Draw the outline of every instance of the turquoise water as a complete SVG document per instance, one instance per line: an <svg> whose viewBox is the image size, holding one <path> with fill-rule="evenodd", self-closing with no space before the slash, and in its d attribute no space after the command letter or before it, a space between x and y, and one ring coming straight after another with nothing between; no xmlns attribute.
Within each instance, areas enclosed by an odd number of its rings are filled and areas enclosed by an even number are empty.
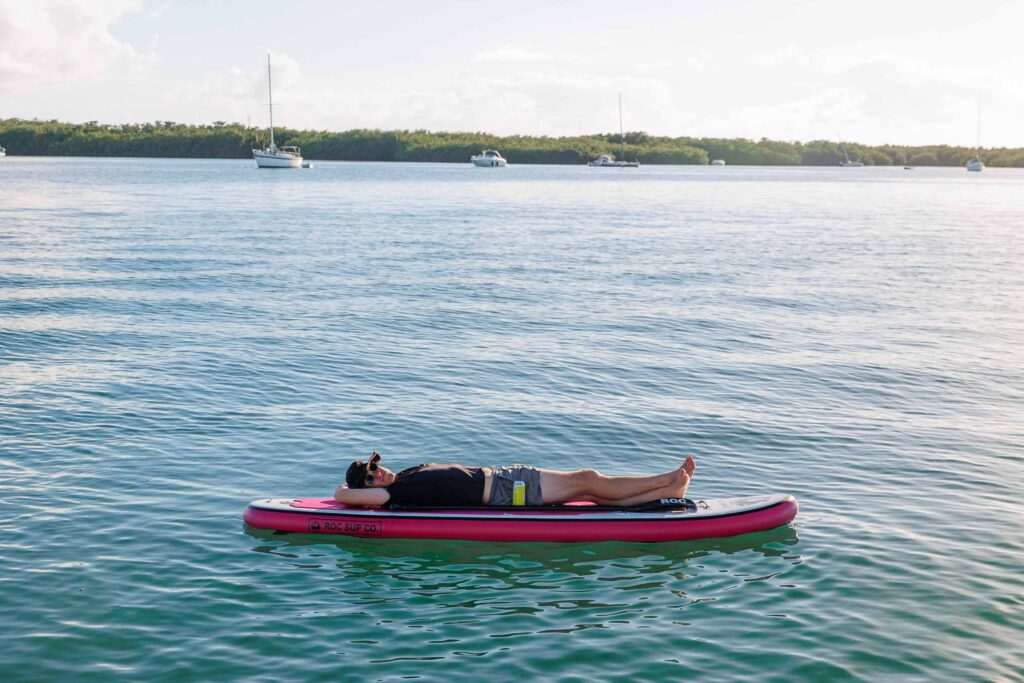
<svg viewBox="0 0 1024 683"><path fill-rule="evenodd" d="M16 681L377 680L1024 680L1024 504L1024 173L1013 170L663 167L624 170L553 167L481 169L452 165L320 163L310 171L256 171L248 162L6 158L0 165L0 672ZM697 457L696 498L788 491L802 502L796 525L766 533L702 543L534 545L283 537L243 529L240 515L250 498L330 494L350 460L374 450L396 467L434 460L640 473L676 467L687 452Z"/></svg>

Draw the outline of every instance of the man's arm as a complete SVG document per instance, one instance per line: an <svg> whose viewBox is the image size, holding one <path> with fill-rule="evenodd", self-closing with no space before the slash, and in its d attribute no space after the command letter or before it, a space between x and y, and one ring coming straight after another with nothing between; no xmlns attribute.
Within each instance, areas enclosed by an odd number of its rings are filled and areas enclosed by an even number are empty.
<svg viewBox="0 0 1024 683"><path fill-rule="evenodd" d="M380 507L387 503L390 499L390 494L383 488L374 488L352 489L343 484L338 487L334 494L334 499L338 502L348 505L354 505L366 507Z"/></svg>

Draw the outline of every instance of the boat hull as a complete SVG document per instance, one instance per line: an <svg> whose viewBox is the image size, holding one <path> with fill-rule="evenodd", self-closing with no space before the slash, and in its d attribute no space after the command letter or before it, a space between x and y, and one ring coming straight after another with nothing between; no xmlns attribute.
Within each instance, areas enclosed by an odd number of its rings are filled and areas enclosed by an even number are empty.
<svg viewBox="0 0 1024 683"><path fill-rule="evenodd" d="M503 159L477 159L475 158L470 161L477 167L507 167L507 162Z"/></svg>
<svg viewBox="0 0 1024 683"><path fill-rule="evenodd" d="M585 504L515 510L496 508L396 510L348 507L329 499L269 499L253 501L245 510L244 521L249 527L304 534L382 538L439 539L508 542L599 542L603 541L658 542L724 537L772 529L790 523L798 512L797 500L791 496L777 494L740 498L696 501L697 509L659 512L612 511L588 512Z"/></svg>
<svg viewBox="0 0 1024 683"><path fill-rule="evenodd" d="M258 168L301 168L303 163L302 157L253 153L254 160Z"/></svg>

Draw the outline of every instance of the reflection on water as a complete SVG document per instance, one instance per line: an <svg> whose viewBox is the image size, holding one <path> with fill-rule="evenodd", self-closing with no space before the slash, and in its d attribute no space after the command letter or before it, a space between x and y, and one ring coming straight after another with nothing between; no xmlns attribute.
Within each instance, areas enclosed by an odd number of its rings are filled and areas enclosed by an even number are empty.
<svg viewBox="0 0 1024 683"><path fill-rule="evenodd" d="M796 529L787 526L765 532L721 539L651 544L609 542L592 544L506 543L407 539L336 539L247 528L253 552L276 556L305 577L294 581L320 583L333 598L325 598L316 613L347 619L358 619L367 630L338 651L343 657L368 648L368 664L393 666L401 662L425 662L472 657L494 657L542 636L555 648L559 638L592 631L655 633L663 629L692 627L702 614L737 590L750 595L749 587L760 583L771 591L790 590L798 580L791 574L802 565ZM411 631L430 648L405 649ZM777 604L771 618L786 619L785 611ZM623 664L606 662L614 670Z"/></svg>
<svg viewBox="0 0 1024 683"><path fill-rule="evenodd" d="M568 596L578 591L568 588L580 579L593 579L594 592L652 590L675 585L679 579L696 580L709 566L720 574L726 566L738 581L767 581L785 572L788 566L802 564L802 558L794 551L798 541L796 530L788 526L765 532L721 539L650 544L610 542L589 544L533 543L483 543L468 541L405 539L357 539L329 541L319 537L246 528L248 534L264 542L251 550L287 559L295 569L335 572L345 577L349 595L375 595L379 586L386 585L390 591L441 595L455 590L486 589L488 601L495 599L495 592L533 588Z"/></svg>
<svg viewBox="0 0 1024 683"><path fill-rule="evenodd" d="M300 548L332 547L356 560L362 556L374 562L385 558L404 559L418 558L444 564L464 564L516 556L526 562L548 563L552 562L569 563L652 556L683 562L715 552L730 554L747 551L758 553L766 557L786 557L800 560L787 546L796 546L799 540L796 529L789 525L766 531L723 538L657 543L486 543L458 540L334 538L320 535L279 532L242 525L245 533L254 538L275 543L253 546L253 552L263 552L296 559Z"/></svg>

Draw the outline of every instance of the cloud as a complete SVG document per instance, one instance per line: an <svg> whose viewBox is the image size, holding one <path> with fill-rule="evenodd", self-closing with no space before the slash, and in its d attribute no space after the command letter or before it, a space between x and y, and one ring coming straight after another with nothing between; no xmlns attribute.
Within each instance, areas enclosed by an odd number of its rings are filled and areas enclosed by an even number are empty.
<svg viewBox="0 0 1024 683"><path fill-rule="evenodd" d="M750 129L749 121L758 121L760 131L772 137L787 139L836 138L843 137L849 140L851 131L860 129L865 120L865 104L869 96L859 88L851 86L840 86L818 89L807 96L771 104L738 105L716 118L714 123L701 122L709 128L709 134L730 137L730 131Z"/></svg>
<svg viewBox="0 0 1024 683"><path fill-rule="evenodd" d="M515 46L508 45L491 47L477 51L473 56L472 61L485 64L490 63L520 63L535 62L581 64L588 64L592 61L585 56L568 53L559 53L547 51L530 46Z"/></svg>
<svg viewBox="0 0 1024 683"><path fill-rule="evenodd" d="M892 142L923 144L943 140L964 145L973 141L975 114L979 102L989 111L993 129L1008 129L1009 113L1024 107L1024 83L982 61L945 61L898 49L840 46L806 49L790 44L771 50L747 54L745 60L757 77L756 85L747 88L758 106L748 107L742 103L715 123L717 130L750 128L749 121L757 121L768 136L804 139L842 134L849 139L875 143Z"/></svg>
<svg viewBox="0 0 1024 683"><path fill-rule="evenodd" d="M654 111L667 115L673 111L670 86L662 80L643 76L617 77L580 71L564 64L548 66L528 61L513 63L509 69L473 63L431 88L376 82L347 83L343 88L304 75L300 63L286 54L272 54L275 112L274 123L285 127L342 130L356 128L423 128L437 130L480 130L498 133L573 134L618 128L617 92L624 92L627 129L640 129L638 111ZM247 68L233 67L164 93L166 109L174 120L226 120L265 125L267 95L266 71L257 64Z"/></svg>
<svg viewBox="0 0 1024 683"><path fill-rule="evenodd" d="M766 68L772 68L786 65L795 64L807 67L812 65L810 57L804 52L791 43L784 47L768 51L762 51L751 53L748 58L752 62L756 65Z"/></svg>
<svg viewBox="0 0 1024 683"><path fill-rule="evenodd" d="M88 81L101 78L114 70L126 69L130 71L144 70L156 60L154 52L140 53L131 45L115 37L111 30L122 18L141 9L140 0L42 0L26 2L15 0L0 0L0 83L7 85L33 85Z"/></svg>
<svg viewBox="0 0 1024 683"><path fill-rule="evenodd" d="M939 65L891 51L852 52L848 49L837 49L806 51L790 44L776 50L748 54L749 62L768 70L783 69L790 75L801 72L833 77L848 75L851 81L860 72L868 72L881 85L890 84L913 87L929 88L935 91L956 92L976 99L986 93L999 93L1024 102L1024 89L1018 81L1011 81L989 69L974 69L948 64Z"/></svg>
<svg viewBox="0 0 1024 683"><path fill-rule="evenodd" d="M235 102L235 108L250 109L256 105L265 106L268 100L267 81L267 70L265 65L244 68L236 66L210 76L200 81L188 83L163 96L165 100L190 102L218 100L227 103ZM287 55L271 52L270 57L273 81L274 97L275 103L282 103L286 101L302 78L302 70L297 61Z"/></svg>

